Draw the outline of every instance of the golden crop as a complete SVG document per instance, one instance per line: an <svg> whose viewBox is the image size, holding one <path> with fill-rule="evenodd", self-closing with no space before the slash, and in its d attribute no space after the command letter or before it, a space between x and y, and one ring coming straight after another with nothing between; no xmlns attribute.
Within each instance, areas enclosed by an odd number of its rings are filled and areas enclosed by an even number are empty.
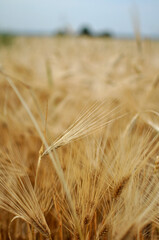
<svg viewBox="0 0 159 240"><path fill-rule="evenodd" d="M21 239L38 240L45 239L66 240L70 239L91 240L144 240L149 239L157 240L159 236L159 116L159 58L159 42L144 40L139 44L132 40L120 40L100 38L74 37L35 38L31 37L17 37L11 45L0 46L0 239Z"/></svg>

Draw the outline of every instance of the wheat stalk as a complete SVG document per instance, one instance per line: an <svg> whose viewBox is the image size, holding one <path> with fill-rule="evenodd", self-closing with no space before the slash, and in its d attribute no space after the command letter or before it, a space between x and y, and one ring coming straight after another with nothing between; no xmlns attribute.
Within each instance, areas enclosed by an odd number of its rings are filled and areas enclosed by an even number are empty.
<svg viewBox="0 0 159 240"><path fill-rule="evenodd" d="M15 161L13 160L9 157L7 157L7 161L1 159L0 164L0 207L12 213L18 217L21 218L33 226L44 236L48 238L50 237L50 231L48 227L43 214L40 207L32 186L30 180L25 171L22 167L22 165L16 166Z"/></svg>

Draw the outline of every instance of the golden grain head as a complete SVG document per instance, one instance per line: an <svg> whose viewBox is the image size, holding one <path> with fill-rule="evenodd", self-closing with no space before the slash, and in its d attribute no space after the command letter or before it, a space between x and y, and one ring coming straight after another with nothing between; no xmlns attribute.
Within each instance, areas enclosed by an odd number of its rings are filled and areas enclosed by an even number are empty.
<svg viewBox="0 0 159 240"><path fill-rule="evenodd" d="M64 240L69 239L92 240L144 240L148 239L155 240L159 238L159 210L158 206L159 198L159 93L158 66L159 42L142 40L134 24L136 40L130 40L87 38L31 38L17 37L11 48L5 46L1 47L0 62L3 66L0 70L0 227L0 239L8 239L8 233L10 238L17 240L22 239L35 240L49 239Z"/></svg>

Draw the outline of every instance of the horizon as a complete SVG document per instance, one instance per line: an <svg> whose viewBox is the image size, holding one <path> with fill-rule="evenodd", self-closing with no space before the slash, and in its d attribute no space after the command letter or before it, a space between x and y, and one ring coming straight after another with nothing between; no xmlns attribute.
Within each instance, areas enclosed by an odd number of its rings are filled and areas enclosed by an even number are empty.
<svg viewBox="0 0 159 240"><path fill-rule="evenodd" d="M136 26L133 26L136 24L140 32L142 37L159 37L159 14L158 16L159 2L156 0L142 0L138 1L130 0L116 0L112 1L108 0L100 0L100 5L98 0L88 0L86 1L82 0L79 2L76 0L66 0L68 1L60 0L58 3L54 0L46 0L45 3L41 0L34 0L34 3L30 0L23 0L23 2L19 0L1 0L0 5L0 33L11 33L19 35L51 35L63 30L68 29L74 34L77 34L82 27L87 26L91 29L94 34L105 32L111 33L114 37L127 36L133 38Z"/></svg>

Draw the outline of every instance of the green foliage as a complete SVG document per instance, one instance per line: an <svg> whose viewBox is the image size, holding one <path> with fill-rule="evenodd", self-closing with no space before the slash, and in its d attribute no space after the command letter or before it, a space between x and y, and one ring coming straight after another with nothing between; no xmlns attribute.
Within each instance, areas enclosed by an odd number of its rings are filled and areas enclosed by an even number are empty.
<svg viewBox="0 0 159 240"><path fill-rule="evenodd" d="M80 36L93 36L92 32L90 28L86 26L82 27L79 33Z"/></svg>
<svg viewBox="0 0 159 240"><path fill-rule="evenodd" d="M12 45L15 38L16 37L10 34L0 34L0 47L3 46L8 46Z"/></svg>

